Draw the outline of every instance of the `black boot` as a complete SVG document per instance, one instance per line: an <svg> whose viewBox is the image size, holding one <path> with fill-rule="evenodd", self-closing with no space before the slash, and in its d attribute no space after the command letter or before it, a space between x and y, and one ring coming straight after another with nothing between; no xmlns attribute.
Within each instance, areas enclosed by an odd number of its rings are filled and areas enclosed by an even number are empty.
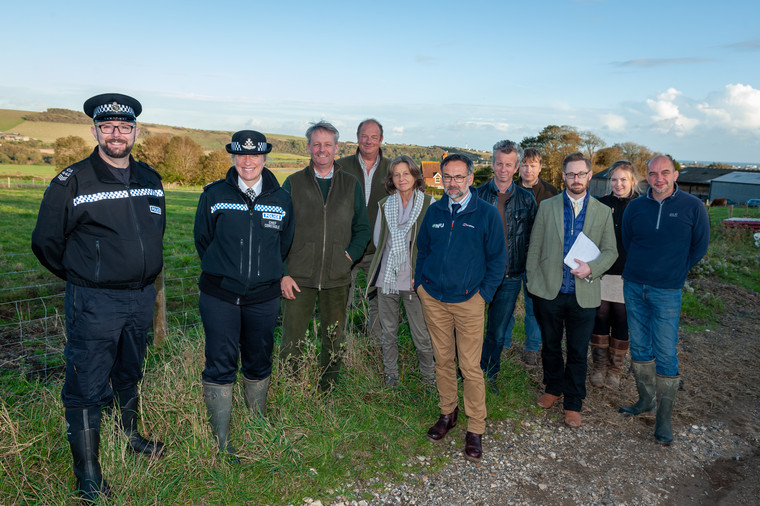
<svg viewBox="0 0 760 506"><path fill-rule="evenodd" d="M91 407L87 408L66 408L65 413L67 428L67 435L73 459L73 471L76 477L76 484L79 495L85 501L96 502L100 497L110 497L110 488L102 476L99 461L99 450L101 411L100 407Z"/></svg>
<svg viewBox="0 0 760 506"><path fill-rule="evenodd" d="M159 441L153 441L146 439L140 435L137 429L137 415L139 408L139 397L137 394L137 387L116 392L116 397L120 407L120 426L129 439L127 449L139 455L154 458L161 458L164 454L164 444Z"/></svg>

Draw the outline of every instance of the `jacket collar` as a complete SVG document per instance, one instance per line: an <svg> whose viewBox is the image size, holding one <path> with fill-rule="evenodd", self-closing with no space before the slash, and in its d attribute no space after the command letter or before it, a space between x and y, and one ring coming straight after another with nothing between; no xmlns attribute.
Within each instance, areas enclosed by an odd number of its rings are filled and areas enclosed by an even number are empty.
<svg viewBox="0 0 760 506"><path fill-rule="evenodd" d="M262 182L262 195L268 193L275 191L280 188L280 185L273 173L268 168L264 167L261 174ZM238 190L238 174L235 166L232 166L228 171L225 177L225 182Z"/></svg>
<svg viewBox="0 0 760 506"><path fill-rule="evenodd" d="M661 201L657 201L652 195L652 189L650 186L647 190L646 194L647 198L654 201L661 202L667 201L675 197L679 192L679 190L677 182L674 182L674 190L671 195L670 195Z"/></svg>
<svg viewBox="0 0 760 506"><path fill-rule="evenodd" d="M106 162L101 157L99 154L99 147L95 147L89 158L90 162L93 167L98 180L104 183L117 184L124 184L115 178L109 169ZM139 172L135 170L135 161L131 155L129 155L130 169L130 184L134 182L141 185L145 186L146 183Z"/></svg>

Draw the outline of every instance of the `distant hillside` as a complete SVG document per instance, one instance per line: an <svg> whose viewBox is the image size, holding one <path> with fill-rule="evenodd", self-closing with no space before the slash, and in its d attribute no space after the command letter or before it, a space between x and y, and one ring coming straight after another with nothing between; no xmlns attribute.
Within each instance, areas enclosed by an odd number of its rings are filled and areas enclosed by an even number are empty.
<svg viewBox="0 0 760 506"><path fill-rule="evenodd" d="M73 135L82 137L88 145L94 147L96 143L90 131L91 119L82 112L59 108L51 108L44 112L21 111L0 109L0 133L14 133L40 141L49 149L57 138ZM206 152L223 149L230 141L233 131L203 130L140 122L141 133L138 144L150 136L188 136ZM472 158L476 164L490 162L490 153L481 152L452 147L384 144L383 148L385 155L390 159L404 153L417 161L426 160L440 160L445 153L462 153ZM269 142L273 144L272 158L278 154L297 155L292 164L299 164L308 156L306 140L303 136L292 136L280 134L265 133ZM358 144L350 142L339 142L339 157L355 153Z"/></svg>

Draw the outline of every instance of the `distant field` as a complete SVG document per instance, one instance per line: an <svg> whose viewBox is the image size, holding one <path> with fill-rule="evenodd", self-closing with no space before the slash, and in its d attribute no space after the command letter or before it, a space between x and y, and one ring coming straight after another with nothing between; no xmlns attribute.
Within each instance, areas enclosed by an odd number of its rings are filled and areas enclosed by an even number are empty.
<svg viewBox="0 0 760 506"><path fill-rule="evenodd" d="M75 135L84 139L89 146L93 147L97 144L90 131L90 126L86 125L52 122L26 121L13 128L13 131L23 135L35 138L47 143L54 143L57 138Z"/></svg>
<svg viewBox="0 0 760 506"><path fill-rule="evenodd" d="M21 176L38 177L51 178L59 171L55 166L47 165L22 165L0 164L0 176Z"/></svg>
<svg viewBox="0 0 760 506"><path fill-rule="evenodd" d="M24 122L22 116L26 114L26 111L10 110L4 109L0 109L0 131L7 131Z"/></svg>

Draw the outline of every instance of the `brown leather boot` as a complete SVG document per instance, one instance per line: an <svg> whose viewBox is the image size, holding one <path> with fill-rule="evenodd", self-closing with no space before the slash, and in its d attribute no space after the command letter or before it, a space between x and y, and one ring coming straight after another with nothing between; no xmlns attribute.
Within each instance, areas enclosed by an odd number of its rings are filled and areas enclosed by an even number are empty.
<svg viewBox="0 0 760 506"><path fill-rule="evenodd" d="M629 346L629 341L621 341L611 337L609 348L609 361L606 379L605 386L612 389L618 389L620 385L620 381L623 367Z"/></svg>
<svg viewBox="0 0 760 506"><path fill-rule="evenodd" d="M603 387L605 382L605 378L607 371L607 366L609 342L609 335L598 335L592 334L590 342L591 347L592 363L590 374L590 383L596 387Z"/></svg>

